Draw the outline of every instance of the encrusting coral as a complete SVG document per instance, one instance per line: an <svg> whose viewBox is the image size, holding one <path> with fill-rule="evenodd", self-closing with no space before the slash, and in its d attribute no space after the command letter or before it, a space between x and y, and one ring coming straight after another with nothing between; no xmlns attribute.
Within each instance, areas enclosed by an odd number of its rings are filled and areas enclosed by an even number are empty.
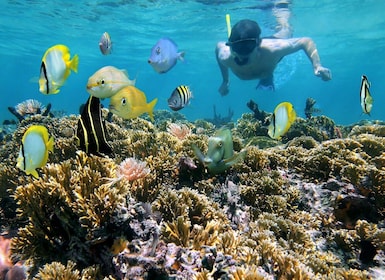
<svg viewBox="0 0 385 280"><path fill-rule="evenodd" d="M340 138L333 121L323 116L298 121L281 141L265 142L264 150L255 141L266 137L266 129L249 115L244 115L232 128L234 150L239 152L250 142L244 159L217 175L210 174L193 154L192 145L206 152L208 139L215 131L215 126L203 120L189 123L178 115L170 115L162 111L156 124L141 118L126 120L114 116L105 124L109 136L107 140L114 151L115 158L90 156L78 150L75 139L76 116L56 118L39 115L33 115L21 121L11 141L5 141L0 152L0 206L1 230L9 232L12 237L12 263L23 260L30 279L66 277L61 279L364 279L383 276L385 241L383 218L385 213L385 142L383 138L385 129L381 124L353 127L348 138ZM35 180L16 169L15 165L22 134L32 124L44 124L55 139L54 152L49 155L48 164L38 170L40 178ZM167 131L169 123L183 123L190 131L180 139ZM341 135L350 133L346 128Z"/></svg>

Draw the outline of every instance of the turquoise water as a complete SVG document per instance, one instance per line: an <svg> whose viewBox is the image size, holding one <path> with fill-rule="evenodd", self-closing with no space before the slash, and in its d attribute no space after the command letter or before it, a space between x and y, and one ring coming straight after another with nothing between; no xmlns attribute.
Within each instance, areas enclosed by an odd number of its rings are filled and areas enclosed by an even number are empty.
<svg viewBox="0 0 385 280"><path fill-rule="evenodd" d="M216 42L227 39L225 14L229 13L233 24L239 20L246 18L258 21L262 28L262 36L272 35L274 22L271 11L257 8L269 1L143 1L2 1L0 5L0 25L1 97L0 120L15 119L6 108L30 98L37 99L43 104L52 103L52 110L78 114L79 106L89 98L85 88L89 76L103 66L110 65L126 69L132 78L137 77L137 87L144 91L149 99L158 97L157 109L168 109L167 100L176 85L185 84L191 87L194 97L189 107L180 111L190 120L212 117L214 104L220 114L225 115L230 107L235 113L234 120L250 110L245 105L252 98L263 110L270 111L281 101L293 102L299 116L304 117L303 109L307 97L313 97L324 114L332 118L339 124L349 124L364 119L376 119L385 120L385 112L382 108L385 103L384 62L385 40L384 25L385 1L372 0L364 1L353 0L349 1L293 1L291 22L295 37L308 36L315 40L324 66L332 69L333 81L324 82L313 75L311 64L303 53L297 53L284 60L276 73L278 88L275 92L255 91L256 81L241 81L232 74L229 96L221 97L217 90L221 82L221 78L214 54ZM38 91L37 78L39 74L41 59L46 49L56 44L66 44L73 54L78 54L80 58L78 74L72 73L58 95L45 96ZM158 39L165 36L173 39L186 54L184 63L179 63L167 74L157 74L147 62L151 48ZM372 85L371 90L374 100L371 116L362 115L359 100L361 74L367 75ZM111 55L103 57L98 47L99 38L107 30L112 37L114 49Z"/></svg>

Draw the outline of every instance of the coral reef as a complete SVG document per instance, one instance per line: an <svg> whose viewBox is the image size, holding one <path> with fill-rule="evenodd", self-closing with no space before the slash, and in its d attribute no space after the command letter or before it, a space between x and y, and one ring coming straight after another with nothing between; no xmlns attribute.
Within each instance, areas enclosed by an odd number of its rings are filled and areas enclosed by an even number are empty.
<svg viewBox="0 0 385 280"><path fill-rule="evenodd" d="M116 154L113 158L88 155L78 150L75 139L76 115L58 118L36 114L22 120L15 131L7 135L0 151L0 208L1 232L12 238L11 253L6 265L28 273L29 279L309 279L379 279L384 276L385 236L385 127L382 123L368 123L347 127L337 127L332 120L324 116L298 119L281 141L267 141L267 129L261 120L256 120L252 113L244 114L231 128L233 149L237 152L248 149L244 159L219 174L210 174L194 155L192 146L207 152L209 138L217 128L211 123L201 120L190 123L178 115L165 112L156 112L154 117L161 116L154 124L142 118L126 120L112 116L106 124L109 136L107 140ZM15 165L22 134L32 124L44 124L55 139L54 152L49 155L48 164L38 170L40 179L28 176L16 169ZM174 136L169 124L177 124L189 133L181 132L183 137ZM107 117L107 111L103 109L102 114Z"/></svg>

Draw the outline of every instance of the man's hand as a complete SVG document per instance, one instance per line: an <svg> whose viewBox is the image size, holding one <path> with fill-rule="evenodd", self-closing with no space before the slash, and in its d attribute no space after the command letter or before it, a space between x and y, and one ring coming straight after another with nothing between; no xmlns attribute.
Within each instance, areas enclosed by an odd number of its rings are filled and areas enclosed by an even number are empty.
<svg viewBox="0 0 385 280"><path fill-rule="evenodd" d="M229 88L228 84L229 86L228 82L223 82L219 88L218 90L222 96L224 96L228 94L229 92Z"/></svg>
<svg viewBox="0 0 385 280"><path fill-rule="evenodd" d="M321 66L317 66L317 67L314 72L315 75L322 78L323 81L328 81L332 79L332 74L330 70L330 69Z"/></svg>

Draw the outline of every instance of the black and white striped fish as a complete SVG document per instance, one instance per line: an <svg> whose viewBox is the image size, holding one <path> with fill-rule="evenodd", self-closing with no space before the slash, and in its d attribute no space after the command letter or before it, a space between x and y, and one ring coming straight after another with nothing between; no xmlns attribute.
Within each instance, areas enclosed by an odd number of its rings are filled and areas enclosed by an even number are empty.
<svg viewBox="0 0 385 280"><path fill-rule="evenodd" d="M81 115L78 121L77 133L76 137L78 143L77 143L81 150L82 150L88 154L92 154L100 156L109 155L114 155L111 147L106 140L107 134L104 121L101 112L101 108L100 99L91 95L88 99L86 104L82 109Z"/></svg>
<svg viewBox="0 0 385 280"><path fill-rule="evenodd" d="M373 103L373 99L371 95L369 90L370 86L370 84L366 76L364 74L361 78L360 97L360 101L363 112L364 113L370 115Z"/></svg>
<svg viewBox="0 0 385 280"><path fill-rule="evenodd" d="M168 105L173 111L177 111L183 108L189 104L190 100L193 96L191 91L188 86L183 85L179 85L173 92L168 100Z"/></svg>

